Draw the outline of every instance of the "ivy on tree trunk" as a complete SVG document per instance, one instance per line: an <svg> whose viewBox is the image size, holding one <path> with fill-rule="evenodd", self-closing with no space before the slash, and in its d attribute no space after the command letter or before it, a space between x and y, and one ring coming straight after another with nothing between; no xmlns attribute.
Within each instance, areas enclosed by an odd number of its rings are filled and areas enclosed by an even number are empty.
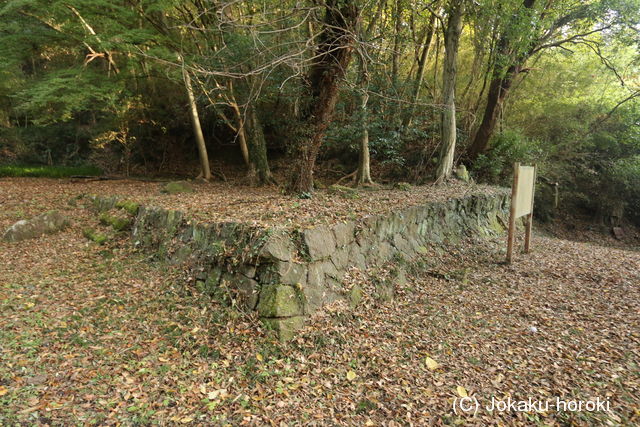
<svg viewBox="0 0 640 427"><path fill-rule="evenodd" d="M353 46L352 32L355 28L358 17L358 9L353 1L337 0L328 0L325 4L325 13L322 32L319 37L320 41L316 54L316 58L307 77L307 102L305 107L302 111L303 126L294 147L294 156L296 163L290 177L289 190L295 193L311 192L313 188L313 172L320 147L327 128L331 121L338 97L340 81L344 75L351 59Z"/></svg>

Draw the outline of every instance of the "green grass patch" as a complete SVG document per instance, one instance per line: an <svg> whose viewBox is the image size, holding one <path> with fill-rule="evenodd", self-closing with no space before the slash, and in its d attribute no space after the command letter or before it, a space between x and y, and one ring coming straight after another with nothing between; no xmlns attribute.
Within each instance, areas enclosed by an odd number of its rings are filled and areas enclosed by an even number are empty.
<svg viewBox="0 0 640 427"><path fill-rule="evenodd" d="M102 175L102 171L97 167L88 165L84 166L31 166L5 165L0 167L0 177L34 177L57 178L63 178L77 175L86 176L95 176Z"/></svg>

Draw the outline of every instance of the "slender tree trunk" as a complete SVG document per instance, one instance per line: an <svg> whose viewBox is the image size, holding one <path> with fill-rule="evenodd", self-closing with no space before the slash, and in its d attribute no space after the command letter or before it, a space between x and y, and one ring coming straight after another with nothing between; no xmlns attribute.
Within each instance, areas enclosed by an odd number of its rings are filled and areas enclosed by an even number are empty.
<svg viewBox="0 0 640 427"><path fill-rule="evenodd" d="M358 168L356 174L356 178L355 182L357 186L368 184L373 184L370 172L370 157L369 144L368 121L368 109L367 105L369 96L366 92L366 87L363 87L363 93L361 99L361 114L362 132L360 140L359 155Z"/></svg>
<svg viewBox="0 0 640 427"><path fill-rule="evenodd" d="M365 56L361 54L359 57L359 85L362 94L360 98L360 113L361 131L358 166L355 176L355 186L370 185L375 184L371 178L370 167L369 133L368 130L369 125L368 114L368 104L369 96L367 92L369 80L367 69L367 64ZM377 11L374 19L370 21L367 26L361 34L361 40L368 41L371 34L380 19L382 11L386 2L381 0L378 3Z"/></svg>
<svg viewBox="0 0 640 427"><path fill-rule="evenodd" d="M182 74L183 72L183 78L188 97L190 114L200 160L202 177L204 180L208 181L212 178L210 167L207 150L200 122L196 101L193 90L190 77L186 69L183 66Z"/></svg>
<svg viewBox="0 0 640 427"><path fill-rule="evenodd" d="M412 94L411 104L403 121L403 128L410 126L415 111L415 107L419 97L421 87L423 82L429 50L436 27L435 22L435 16L433 13L426 29L425 36L423 43L423 48L419 59L417 71Z"/></svg>
<svg viewBox="0 0 640 427"><path fill-rule="evenodd" d="M401 54L401 36L400 38L402 27L402 0L396 0L395 5L395 29L393 49L392 56L392 82L394 90L398 91L399 79L399 62Z"/></svg>
<svg viewBox="0 0 640 427"><path fill-rule="evenodd" d="M320 36L317 58L311 67L308 77L308 100L302 112L302 117L305 124L295 142L294 151L296 163L290 178L289 190L293 192L311 192L313 188L313 172L316 160L324 135L333 115L338 96L339 82L344 75L351 58L352 50L352 33L356 27L356 22L358 18L358 10L353 1L337 0L327 0L322 32Z"/></svg>
<svg viewBox="0 0 640 427"><path fill-rule="evenodd" d="M231 106L233 110L236 121L236 125L234 128L236 131L241 153L245 164L248 168L250 165L249 151L248 149L246 133L245 125L245 121L239 107L235 101L235 97L233 97L233 102Z"/></svg>
<svg viewBox="0 0 640 427"><path fill-rule="evenodd" d="M453 167L456 139L456 121L455 88L457 73L457 61L459 42L462 29L462 21L463 9L462 2L456 2L450 9L445 36L445 54L443 74L443 104L441 137L442 141L438 167L437 171L436 182L441 182L450 177Z"/></svg>
<svg viewBox="0 0 640 427"><path fill-rule="evenodd" d="M247 117L245 124L249 138L247 140L249 148L248 152L249 156L249 178L253 185L263 185L275 183L275 181L269 167L267 155L266 144L263 129L254 106L250 104L247 109L246 113Z"/></svg>

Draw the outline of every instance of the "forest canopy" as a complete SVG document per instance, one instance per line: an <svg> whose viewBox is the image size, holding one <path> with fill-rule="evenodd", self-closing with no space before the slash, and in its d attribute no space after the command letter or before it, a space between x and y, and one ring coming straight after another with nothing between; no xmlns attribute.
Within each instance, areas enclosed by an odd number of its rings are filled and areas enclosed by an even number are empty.
<svg viewBox="0 0 640 427"><path fill-rule="evenodd" d="M64 1L8 0L0 8L0 165L92 165L110 174L167 176L176 174L215 180L228 169L239 170L252 185L278 184L292 192L310 194L315 187L348 178L355 186L394 181L439 182L450 178L457 165L466 164L475 180L499 184L508 183L513 161L539 164L539 209L547 216L555 182L560 184L564 207L581 210L606 219L623 211L636 220L640 219L640 2L636 0L543 1L537 0L378 0L274 1L70 0Z"/></svg>

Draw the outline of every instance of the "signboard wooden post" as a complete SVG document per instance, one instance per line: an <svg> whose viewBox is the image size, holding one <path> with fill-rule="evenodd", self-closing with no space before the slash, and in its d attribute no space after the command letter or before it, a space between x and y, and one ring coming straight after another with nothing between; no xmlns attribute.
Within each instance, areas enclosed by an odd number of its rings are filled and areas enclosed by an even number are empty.
<svg viewBox="0 0 640 427"><path fill-rule="evenodd" d="M530 249L530 243L532 227L532 220L534 200L535 185L537 170L537 166L521 166L520 163L514 163L514 174L511 198L507 251L507 262L511 264L513 256L513 247L515 243L515 237L516 219L525 215L525 243L524 252L528 253Z"/></svg>

